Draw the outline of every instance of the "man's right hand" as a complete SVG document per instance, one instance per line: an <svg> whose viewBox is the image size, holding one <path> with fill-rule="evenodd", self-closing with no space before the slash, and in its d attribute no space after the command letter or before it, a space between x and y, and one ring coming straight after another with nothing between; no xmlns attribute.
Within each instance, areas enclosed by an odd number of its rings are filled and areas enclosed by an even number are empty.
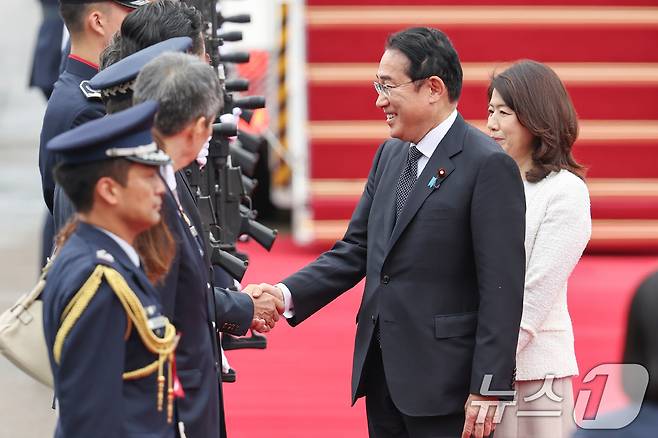
<svg viewBox="0 0 658 438"><path fill-rule="evenodd" d="M261 293L265 293L271 295L276 298L281 302L281 306L278 310L279 314L283 314L284 310L284 296L282 291L278 287L265 283L260 283L257 290Z"/></svg>
<svg viewBox="0 0 658 438"><path fill-rule="evenodd" d="M252 327L255 331L266 332L272 329L275 325L279 318L279 314L283 313L284 308L283 297L282 293L273 286L264 283L260 285L250 284L243 289L244 292L250 295L254 304L254 311ZM276 289L276 291L272 291L271 289Z"/></svg>

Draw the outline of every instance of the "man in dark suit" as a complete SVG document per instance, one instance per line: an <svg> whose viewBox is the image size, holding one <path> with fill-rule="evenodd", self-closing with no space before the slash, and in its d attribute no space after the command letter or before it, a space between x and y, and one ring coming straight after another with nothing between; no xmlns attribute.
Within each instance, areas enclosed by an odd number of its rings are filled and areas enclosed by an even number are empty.
<svg viewBox="0 0 658 438"><path fill-rule="evenodd" d="M352 378L352 402L365 395L370 437L480 437L491 434L493 408L484 423L476 421L479 403L495 400L488 391L511 391L514 377L516 347L522 310L525 259L524 248L525 210L524 190L516 164L497 144L463 120L456 110L462 82L462 72L457 53L446 35L434 28L412 28L390 36L376 76L377 106L383 110L392 136L377 150L364 191L344 237L328 252L275 287L261 283L262 288L285 299L287 319L294 327L366 277L366 286L358 314Z"/></svg>
<svg viewBox="0 0 658 438"><path fill-rule="evenodd" d="M221 382L221 359L217 350L215 327L222 332L242 336L250 327L261 328L259 320L267 321L268 328L274 325L281 304L259 298L253 300L248 293L234 292L218 288L212 293L209 276L210 266L199 213L183 169L193 163L203 144L211 133L213 123L222 103L220 84L216 74L211 67L194 56L177 53L165 53L152 60L142 68L135 82L133 99L135 104L149 100L159 101L160 108L154 125L159 146L172 157L173 168L164 176L171 191L163 207L166 221L177 241L176 273L170 272L159 290L163 297L165 310L173 309L172 320L183 334L177 350L177 368L186 397L178 402L179 419L184 423L187 438L226 438ZM213 314L208 314L208 296L212 301ZM155 45L136 53L131 57L155 49ZM125 58L112 67L118 67L130 58Z"/></svg>

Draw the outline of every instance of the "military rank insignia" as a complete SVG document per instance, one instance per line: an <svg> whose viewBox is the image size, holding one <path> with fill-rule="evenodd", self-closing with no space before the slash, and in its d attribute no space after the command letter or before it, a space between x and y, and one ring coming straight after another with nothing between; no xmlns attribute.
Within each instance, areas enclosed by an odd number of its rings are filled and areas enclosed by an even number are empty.
<svg viewBox="0 0 658 438"><path fill-rule="evenodd" d="M79 86L82 92L88 100L93 98L97 99L101 99L101 95L100 91L94 89L89 85L89 81L85 81L87 80L81 82Z"/></svg>

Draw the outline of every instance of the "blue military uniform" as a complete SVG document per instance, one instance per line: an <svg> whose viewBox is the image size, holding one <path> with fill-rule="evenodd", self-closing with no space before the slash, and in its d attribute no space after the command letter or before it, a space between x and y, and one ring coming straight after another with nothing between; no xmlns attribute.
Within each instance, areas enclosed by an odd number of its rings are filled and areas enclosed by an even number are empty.
<svg viewBox="0 0 658 438"><path fill-rule="evenodd" d="M174 379L167 377L175 344L175 329L162 314L160 297L141 268L138 256L127 243L108 231L82 221L59 252L48 274L46 286L42 295L44 306L44 332L48 348L60 413L55 438L117 438L157 437L172 438L177 436L174 418L167 418L174 412L172 402L157 383L161 375L171 387ZM64 163L78 165L89 162L119 157L149 165L160 165L167 162L168 157L157 149L150 136L150 126L157 107L155 102L146 102L122 113L92 122L54 138L47 147L60 153ZM155 354L149 339L162 339L159 352ZM158 362L163 362L162 373L158 371ZM162 409L157 409L163 396Z"/></svg>
<svg viewBox="0 0 658 438"><path fill-rule="evenodd" d="M169 317L182 334L176 351L177 372L186 396L177 402L179 420L184 423L186 438L210 438L227 437L223 420L223 401L221 395L221 362L215 338L214 325L222 331L241 336L250 328L253 316L253 302L247 294L218 289L216 298L212 293L209 276L210 268L209 260L206 256L200 216L192 193L183 173L179 171L176 175L176 195L170 191L166 193L162 210L165 220L176 242L176 256L166 277L157 287L161 297L165 315ZM124 99L133 97L131 85L144 65L163 52L170 51L184 52L191 47L192 41L189 37L177 37L150 46L121 60L98 73L89 83L92 88L97 89L107 98Z"/></svg>
<svg viewBox="0 0 658 438"><path fill-rule="evenodd" d="M175 437L173 425L167 423L165 410L158 412L156 408L157 390L156 373L140 379L123 381L122 374L145 366L153 362L156 356L145 348L135 329L131 330L128 339L124 339L128 326L126 312L108 284L104 281L68 336L58 364L53 358L53 348L64 310L72 298L99 264L113 268L126 280L145 308L153 310L150 318L156 318L161 311L158 294L149 283L143 271L132 263L126 254L113 239L100 229L80 222L76 231L64 246L50 270L43 295L44 305L44 326L55 383L55 393L59 404L60 414L55 437L77 437L130 437L134 436Z"/></svg>
<svg viewBox="0 0 658 438"><path fill-rule="evenodd" d="M53 201L55 185L52 174L53 168L57 161L57 157L46 149L47 143L56 136L88 121L102 117L105 113L105 108L99 94L85 86L86 81L98 73L98 66L74 55L69 55L65 60L64 69L54 86L44 116L40 139L39 156L39 167L41 175L44 200L51 214L53 213ZM113 0L117 3L125 7L133 9L148 3L150 0ZM83 4L93 2L97 0L60 0L61 3ZM61 37L57 43L61 45Z"/></svg>
<svg viewBox="0 0 658 438"><path fill-rule="evenodd" d="M41 24L37 33L37 39L34 53L29 85L39 88L43 93L47 100L52 93L54 84L59 76L60 72L60 65L62 54L62 41L64 25L58 11L58 0L40 0L43 15Z"/></svg>
<svg viewBox="0 0 658 438"><path fill-rule="evenodd" d="M40 139L39 160L39 166L41 174L43 195L47 206L52 215L53 209L53 200L55 185L52 172L57 160L55 155L46 149L47 143L56 136L84 123L105 116L105 107L100 99L100 94L81 89L81 83L90 79L98 72L98 68L76 57L69 55L65 69L55 84L53 92L49 100L44 117Z"/></svg>

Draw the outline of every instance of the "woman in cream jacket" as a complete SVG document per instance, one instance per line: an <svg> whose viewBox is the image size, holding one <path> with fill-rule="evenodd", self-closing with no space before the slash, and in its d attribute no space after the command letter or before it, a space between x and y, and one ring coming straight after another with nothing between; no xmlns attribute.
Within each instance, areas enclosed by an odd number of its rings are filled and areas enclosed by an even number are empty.
<svg viewBox="0 0 658 438"><path fill-rule="evenodd" d="M575 427L573 420L573 396L571 378L578 374L572 325L567 306L567 281L589 240L591 233L590 204L588 190L582 176L583 168L572 157L571 150L578 133L576 114L566 89L558 77L548 66L532 61L520 61L494 77L489 87L488 127L490 134L518 164L524 182L526 198L526 272L523 313L517 350L516 405L506 408L502 422L496 427L495 438L568 438Z"/></svg>

